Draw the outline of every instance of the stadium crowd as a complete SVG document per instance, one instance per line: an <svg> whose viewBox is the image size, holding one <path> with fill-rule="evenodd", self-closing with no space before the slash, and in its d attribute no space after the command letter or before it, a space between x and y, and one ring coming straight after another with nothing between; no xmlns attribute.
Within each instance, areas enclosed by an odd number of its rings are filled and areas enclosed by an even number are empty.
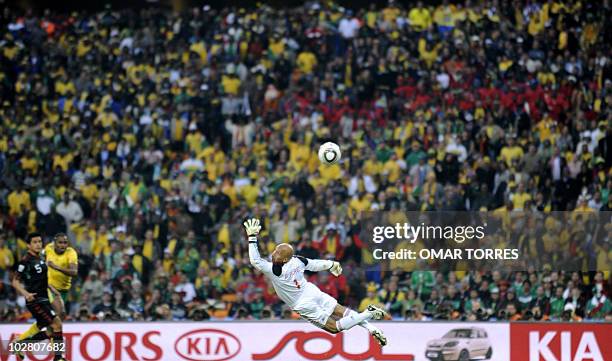
<svg viewBox="0 0 612 361"><path fill-rule="evenodd" d="M279 242L290 242L305 257L337 258L346 270L339 279L324 273L309 276L319 287L349 306L362 310L369 303L381 303L398 319L459 319L612 320L610 264L612 232L609 222L588 240L598 248L591 272L554 271L554 267L513 272L434 272L410 268L376 268L358 236L360 219L367 210L460 210L504 212L529 211L545 214L554 211L606 214L612 209L611 58L611 8L608 1L443 1L434 6L416 2L350 10L332 3L309 2L298 8L195 8L180 14L155 8L36 14L6 7L1 15L0 129L0 320L28 320L23 301L9 285L12 266L25 253L24 235L37 229L48 237L65 231L79 255L79 273L73 283L67 306L71 320L120 319L295 318L249 264L241 221L250 215L263 219L264 256ZM329 139L342 145L343 163L331 166L320 165L316 155L318 144Z"/></svg>

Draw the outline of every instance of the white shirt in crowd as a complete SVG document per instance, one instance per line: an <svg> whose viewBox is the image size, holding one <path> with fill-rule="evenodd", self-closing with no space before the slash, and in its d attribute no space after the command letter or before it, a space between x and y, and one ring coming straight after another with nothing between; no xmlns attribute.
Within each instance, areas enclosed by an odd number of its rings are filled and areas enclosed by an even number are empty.
<svg viewBox="0 0 612 361"><path fill-rule="evenodd" d="M458 161L462 163L467 159L467 151L464 145L458 142L454 139L451 139L445 149L446 153L450 153L457 154L458 156Z"/></svg>
<svg viewBox="0 0 612 361"><path fill-rule="evenodd" d="M80 170L78 170L73 174L72 179L76 189L80 190L85 184L86 176L84 172Z"/></svg>
<svg viewBox="0 0 612 361"><path fill-rule="evenodd" d="M56 212L63 216L68 224L81 221L83 217L83 212L80 205L74 200L71 200L67 203L63 201L56 206Z"/></svg>
<svg viewBox="0 0 612 361"><path fill-rule="evenodd" d="M194 286L193 283L189 282L185 282L185 283L178 284L175 288L175 292L182 293L184 293L183 302L188 303L192 301L195 297L196 295L196 291Z"/></svg>
<svg viewBox="0 0 612 361"><path fill-rule="evenodd" d="M180 165L180 170L187 171L203 171L204 169L204 164L202 160L195 158L190 158L192 157L185 159Z"/></svg>
<svg viewBox="0 0 612 361"><path fill-rule="evenodd" d="M45 195L38 196L36 199L36 205L38 212L39 212L43 215L47 215L51 213L51 210L55 202L53 198L47 194L43 194Z"/></svg>
<svg viewBox="0 0 612 361"><path fill-rule="evenodd" d="M561 179L561 159L558 155L556 157L552 159L551 164L553 181L557 181Z"/></svg>
<svg viewBox="0 0 612 361"><path fill-rule="evenodd" d="M339 26L339 31L345 39L350 39L356 36L359 28L360 26L359 21L355 18L344 18L340 21Z"/></svg>
<svg viewBox="0 0 612 361"><path fill-rule="evenodd" d="M450 82L450 78L448 74L446 73L441 73L436 76L436 79L442 89L447 89L449 86Z"/></svg>
<svg viewBox="0 0 612 361"><path fill-rule="evenodd" d="M235 186L236 190L239 190L245 186L252 184L250 178L246 177L239 177L234 180L234 188Z"/></svg>
<svg viewBox="0 0 612 361"><path fill-rule="evenodd" d="M348 191L349 196L353 196L357 194L360 179L362 180L364 185L365 191L368 193L372 193L376 192L377 188L376 184L370 175L363 175L362 177L354 176L351 179L349 184Z"/></svg>
<svg viewBox="0 0 612 361"><path fill-rule="evenodd" d="M236 147L241 144L244 144L248 146L252 144L255 131L255 126L253 122L250 122L244 125L233 124L228 118L225 123L226 129L231 133L232 137L232 147Z"/></svg>

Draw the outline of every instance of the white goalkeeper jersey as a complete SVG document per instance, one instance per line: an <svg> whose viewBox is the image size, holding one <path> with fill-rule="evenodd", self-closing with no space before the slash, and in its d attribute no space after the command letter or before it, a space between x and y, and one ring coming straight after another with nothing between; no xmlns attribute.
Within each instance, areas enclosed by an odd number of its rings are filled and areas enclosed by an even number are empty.
<svg viewBox="0 0 612 361"><path fill-rule="evenodd" d="M309 259L299 256L295 256L288 262L282 265L274 265L260 256L257 243L255 237L249 237L249 253L250 263L257 269L261 271L272 284L276 292L280 299L293 309L303 295L312 292L321 292L316 286L308 281L304 276L304 270L316 272L332 269L333 261L327 260L317 260Z"/></svg>

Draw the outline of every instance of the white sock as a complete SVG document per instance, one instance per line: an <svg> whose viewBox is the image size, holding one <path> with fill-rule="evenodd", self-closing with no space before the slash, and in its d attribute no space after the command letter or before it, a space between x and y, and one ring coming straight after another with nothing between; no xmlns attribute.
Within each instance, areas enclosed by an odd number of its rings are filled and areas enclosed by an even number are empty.
<svg viewBox="0 0 612 361"><path fill-rule="evenodd" d="M362 327L367 329L370 333L375 330L377 330L377 328L371 324L366 320L365 320L358 324L358 325ZM347 308L347 311L349 312L345 312L345 316L349 315L357 315L358 313L352 310Z"/></svg>
<svg viewBox="0 0 612 361"><path fill-rule="evenodd" d="M366 311L359 313L356 312L347 308L344 314L344 317L338 320L336 323L338 330L347 330L357 325L366 328L370 333L373 329L375 327L368 323L367 320L372 319L372 315L370 312Z"/></svg>

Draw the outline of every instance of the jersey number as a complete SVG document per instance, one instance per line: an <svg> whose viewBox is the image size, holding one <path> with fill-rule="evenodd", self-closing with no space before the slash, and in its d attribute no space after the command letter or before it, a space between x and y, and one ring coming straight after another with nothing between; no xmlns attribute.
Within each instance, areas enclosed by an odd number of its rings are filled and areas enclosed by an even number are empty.
<svg viewBox="0 0 612 361"><path fill-rule="evenodd" d="M36 269L37 273L42 273L42 267L38 264L37 264L33 267Z"/></svg>
<svg viewBox="0 0 612 361"><path fill-rule="evenodd" d="M297 288L300 289L301 287L297 280L294 280L294 282Z"/></svg>

